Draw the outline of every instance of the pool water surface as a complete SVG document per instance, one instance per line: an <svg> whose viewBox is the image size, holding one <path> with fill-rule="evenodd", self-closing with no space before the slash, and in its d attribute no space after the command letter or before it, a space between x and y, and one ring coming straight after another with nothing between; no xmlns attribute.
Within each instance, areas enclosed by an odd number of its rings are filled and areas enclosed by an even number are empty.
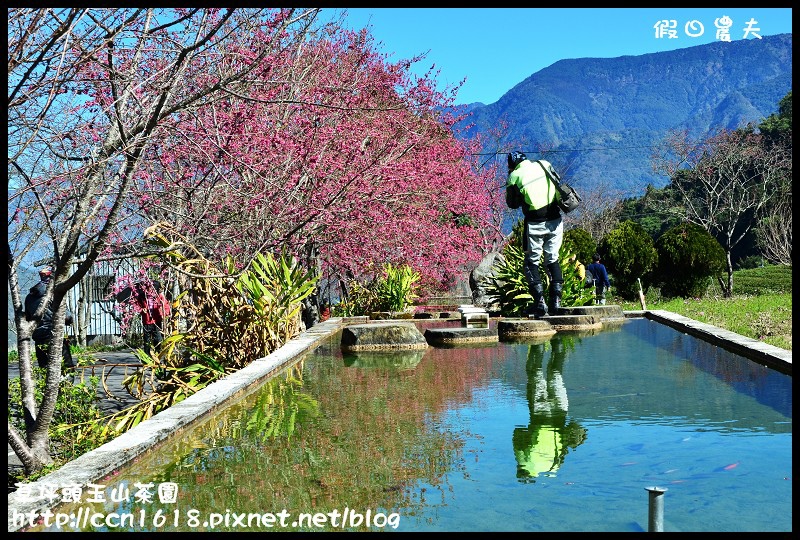
<svg viewBox="0 0 800 540"><path fill-rule="evenodd" d="M247 396L182 431L106 480L107 502L92 504L94 513L132 515L137 520L129 526L72 524L59 530L255 531L260 530L512 531L647 531L649 486L663 488L663 531L792 531L792 378L643 317L588 334L565 332L546 338L409 352L341 353L339 332ZM111 491L138 485L172 483L178 490L176 502L111 501ZM266 515L289 516L282 527ZM301 514L318 515L317 522L297 520ZM154 524L154 516L169 517Z"/></svg>

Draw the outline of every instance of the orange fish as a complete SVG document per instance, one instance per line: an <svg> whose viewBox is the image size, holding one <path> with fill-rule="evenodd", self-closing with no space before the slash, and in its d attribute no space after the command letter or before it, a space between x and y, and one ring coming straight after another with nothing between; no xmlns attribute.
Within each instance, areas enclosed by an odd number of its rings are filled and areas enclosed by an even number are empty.
<svg viewBox="0 0 800 540"><path fill-rule="evenodd" d="M731 470L738 466L739 462L736 462L723 467L723 470Z"/></svg>

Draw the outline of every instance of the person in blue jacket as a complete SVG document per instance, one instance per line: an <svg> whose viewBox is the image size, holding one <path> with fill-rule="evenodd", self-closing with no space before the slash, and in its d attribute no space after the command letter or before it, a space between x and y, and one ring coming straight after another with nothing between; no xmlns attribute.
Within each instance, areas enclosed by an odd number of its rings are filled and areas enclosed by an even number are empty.
<svg viewBox="0 0 800 540"><path fill-rule="evenodd" d="M596 289L595 303L597 304L606 305L606 299L605 294L610 286L608 275L606 268L601 262L601 258L599 254L595 253L593 257L593 262L586 267L586 272L591 272L594 277L594 281Z"/></svg>

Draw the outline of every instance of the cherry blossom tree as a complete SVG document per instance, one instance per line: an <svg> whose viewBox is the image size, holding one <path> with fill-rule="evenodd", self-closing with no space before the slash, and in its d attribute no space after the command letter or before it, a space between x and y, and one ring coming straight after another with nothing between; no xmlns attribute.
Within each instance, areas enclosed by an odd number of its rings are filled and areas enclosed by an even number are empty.
<svg viewBox="0 0 800 540"><path fill-rule="evenodd" d="M344 32L336 24L314 25L318 9L9 9L9 287L15 311L26 433L19 433L9 424L9 441L29 474L50 462L48 432L58 391L65 296L99 260L147 255L142 230L155 221L170 221L209 257L233 254L241 261L265 251L289 251L330 281L360 279L379 270L381 263L408 264L423 274L424 285L431 289L451 284L465 264L478 259L499 237L497 170L475 161L480 140L461 142L453 133L455 88L438 93L434 70L422 77L411 76L409 68L418 58L391 63L375 52L368 32ZM34 399L30 339L34 324L25 319L18 272L21 263L39 258L51 261L55 272L44 303L51 302L56 323L48 360L46 390L41 401Z"/></svg>
<svg viewBox="0 0 800 540"><path fill-rule="evenodd" d="M434 90L434 74L413 78L408 69L417 58L392 64L375 52L367 32L339 32L319 37L265 59L253 72L247 92L233 93L200 109L178 114L164 138L150 147L147 161L138 175L139 211L152 220L165 220L174 223L211 257L232 253L241 261L261 251L290 250L329 282L365 278L378 271L383 263L408 264L421 273L426 290L447 288L469 262L479 260L501 233L495 210L499 196L495 167L481 167L475 157L480 140L464 142L457 138L453 127L460 117L452 113L455 93L449 96Z"/></svg>
<svg viewBox="0 0 800 540"><path fill-rule="evenodd" d="M164 137L177 116L200 109L247 86L250 75L266 59L304 40L319 9L170 9L10 8L8 28L9 52L9 147L8 174L9 214L9 289L14 307L26 433L22 435L9 424L9 442L29 474L50 462L48 431L58 393L66 295L112 247L124 241L124 227L140 220L129 200L138 171L153 139ZM40 402L34 398L30 340L34 324L25 318L18 274L20 262L34 258L51 260L54 271L44 304L51 303L55 324L54 339L50 342L45 394ZM230 50L248 51L235 59L230 57Z"/></svg>

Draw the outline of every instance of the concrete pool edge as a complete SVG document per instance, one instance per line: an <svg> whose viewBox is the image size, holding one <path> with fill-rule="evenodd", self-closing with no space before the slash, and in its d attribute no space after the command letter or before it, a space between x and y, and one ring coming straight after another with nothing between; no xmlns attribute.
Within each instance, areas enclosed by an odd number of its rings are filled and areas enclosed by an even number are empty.
<svg viewBox="0 0 800 540"><path fill-rule="evenodd" d="M81 456L57 470L33 482L27 483L29 491L18 490L8 494L8 531L13 532L26 528L28 520L19 521L20 514L41 514L58 506L61 501L57 500L51 504L47 499L35 500L27 493L38 493L50 486L61 487L74 484L103 483L103 479L176 432L231 400L240 396L296 359L348 324L365 323L366 317L335 318L316 325L288 342L273 353L218 381L183 401L173 406L102 446ZM647 318L718 345L730 351L791 376L792 352L666 311L649 310L624 312L626 318Z"/></svg>
<svg viewBox="0 0 800 540"><path fill-rule="evenodd" d="M642 313L645 318L658 322L713 344L775 370L788 375L792 376L792 351L783 349L718 327L707 323L703 323L668 311L658 310L649 310ZM626 318L630 312L626 312Z"/></svg>

